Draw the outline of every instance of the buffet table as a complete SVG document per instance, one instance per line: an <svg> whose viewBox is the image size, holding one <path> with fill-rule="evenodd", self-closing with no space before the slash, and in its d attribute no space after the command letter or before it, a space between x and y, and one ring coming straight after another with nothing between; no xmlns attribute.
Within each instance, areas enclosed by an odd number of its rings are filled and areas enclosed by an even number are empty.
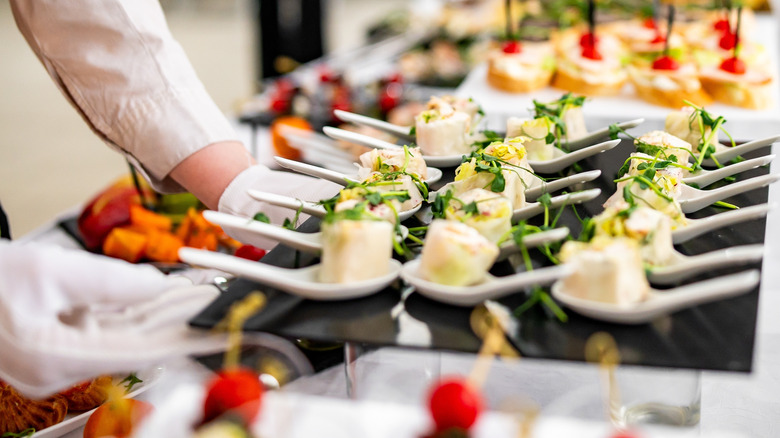
<svg viewBox="0 0 780 438"><path fill-rule="evenodd" d="M751 294L758 303L758 313L754 355L741 362L718 365L722 369L736 369L750 372L694 371L701 363L677 364L694 370L630 366L621 367L633 382L652 391L668 391L669 385L685 388L701 384L701 422L693 427L675 429L675 434L722 436L719 432L730 432L729 436L776 436L780 417L776 395L780 387L780 323L774 316L775 309L780 308L780 273L771 268L780 262L780 250L773 243L780 240L780 215L775 209L766 220L766 249L760 292ZM392 403L401 412L417 412L426 388L436 377L453 373L468 374L474 363L475 355L466 352L477 349L479 340L469 333L461 332L455 337L460 347L445 344L453 338L430 337L446 343L434 346L459 352L430 350L414 336L416 344L405 343L403 337L373 344L405 346L374 349L362 344L369 339L354 338L360 351L352 365L351 380L346 380L344 367L338 366L315 375L303 377L284 387L284 392L303 394L296 402L304 406L316 406L324 401L319 396L347 398L348 388L362 409L382 411L389 409L385 403ZM532 399L541 409L541 425L562 417L569 418L560 424L589 424L596 430L605 425L598 368L592 365L573 361L525 358L519 361L495 361L484 390L492 406L498 406L510 396ZM18 240L41 242L75 248L80 246L57 226L60 220L73 217L80 209L76 208L46 226ZM186 373L170 372L162 377L159 392L152 388L143 397L166 397L166 392ZM308 323L305 312L293 319L294 324L276 321L279 332L294 327L307 329L309 334L323 327L314 322ZM363 318L363 335L392 322L390 314L382 314L381 318ZM726 302L719 312L719 320L711 320L711 326L716 330L735 319ZM722 339L723 345L737 351L750 351L751 339ZM407 308L398 319L406 321L404 327L415 330L415 318ZM769 203L777 203L780 189L776 185L769 190ZM283 262L285 251L275 251L269 258ZM699 352L712 360L724 352ZM349 327L333 316L332 327ZM692 321L702 321L695 311L687 311ZM336 404L350 411L351 401ZM677 436L648 432L645 436ZM342 332L343 340L350 340L349 332ZM356 316L372 314L369 308ZM395 301L380 303L389 306L399 303ZM203 370L189 362L186 367ZM81 436L77 430L66 436ZM337 307L349 307L350 303L340 303ZM657 365L647 356L648 364ZM693 360L695 355L682 355ZM280 407L289 401L280 400ZM772 171L779 172L775 164ZM245 136L244 128L238 127ZM667 386L658 386L665 381Z"/></svg>

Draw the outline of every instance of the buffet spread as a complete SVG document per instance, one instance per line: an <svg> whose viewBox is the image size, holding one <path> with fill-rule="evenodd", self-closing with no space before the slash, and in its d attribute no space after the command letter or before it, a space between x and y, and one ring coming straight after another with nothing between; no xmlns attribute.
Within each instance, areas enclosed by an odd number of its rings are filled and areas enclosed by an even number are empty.
<svg viewBox="0 0 780 438"><path fill-rule="evenodd" d="M511 350L527 357L593 362L587 347L594 337L607 332L624 364L750 372L752 366L768 186L780 178L769 173L770 148L780 137L736 138L730 133L734 120L710 109L713 103L771 112L777 105L776 66L767 49L747 31L757 19L749 9L677 10L672 6L641 18L597 20L595 3L589 1L585 21L550 30L546 41L519 37L529 29L507 18L504 36L481 45L487 54L465 75L462 87L405 103L400 95L417 61L409 51L400 57L401 74L383 77L376 110L360 112L343 77L315 65L319 85L326 84L330 101L303 104L306 93L300 76L278 80L260 100L261 114L246 120L271 120L277 166L342 185L338 194L328 199L293 199L253 189L248 194L265 205L291 211L285 226L271 224L262 209L251 219L207 210L195 200L168 200L124 180L92 200L77 218L62 224L90 250L134 262L153 262L162 269L179 269L183 264L216 269L239 278L190 324L211 329L234 317L236 306L256 301L233 331L268 331L288 338L463 351L493 356ZM195 430L199 436L248 436L265 391L252 374L226 366L206 387L204 411ZM62 433L100 416L84 412L108 408L114 398L92 381L40 403L47 424L2 424L1 432ZM429 391L430 436L442 436L454 429L469 432L485 407L472 377L438 381ZM629 119L613 108L609 123L593 126L600 95L642 100L663 109L663 126L646 128L645 118ZM269 252L227 237L225 227L281 244ZM486 334L474 331L474 314L485 315L507 345L491 348ZM520 95L529 106L482 105L479 91L486 86L506 100ZM251 381L259 387L238 402L235 387ZM70 405L69 394L91 394L90 405ZM223 414L238 407L239 421L224 421ZM148 199L168 213L148 212ZM111 204L111 220L97 212ZM533 8L522 10L521 17L537 17ZM326 117L310 117L324 107ZM509 1L504 16L514 17Z"/></svg>

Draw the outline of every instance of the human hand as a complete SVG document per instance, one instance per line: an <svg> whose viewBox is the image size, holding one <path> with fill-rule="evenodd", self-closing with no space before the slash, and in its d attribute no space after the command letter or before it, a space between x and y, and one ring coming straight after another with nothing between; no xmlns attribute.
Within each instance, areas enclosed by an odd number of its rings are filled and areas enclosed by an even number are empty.
<svg viewBox="0 0 780 438"><path fill-rule="evenodd" d="M188 326L186 321L210 303L220 292L213 286L193 286L189 279L166 276L150 266L135 265L85 252L35 244L19 244L0 240L0 366L0 378L28 397L41 398L97 375L136 371L174 358L197 353L212 353L225 350L225 336L200 332Z"/></svg>
<svg viewBox="0 0 780 438"><path fill-rule="evenodd" d="M295 211L258 201L248 195L247 190L253 189L291 197L302 200L315 202L335 196L342 187L335 183L294 173L282 171L275 171L261 165L255 165L245 170L236 177L224 191L219 201L219 211L239 216L251 218L259 212L265 213L274 224L281 225L287 217L291 219L295 216ZM251 233L243 232L226 227L225 231L237 240L260 248L269 249L278 243ZM301 214L300 222L309 217Z"/></svg>

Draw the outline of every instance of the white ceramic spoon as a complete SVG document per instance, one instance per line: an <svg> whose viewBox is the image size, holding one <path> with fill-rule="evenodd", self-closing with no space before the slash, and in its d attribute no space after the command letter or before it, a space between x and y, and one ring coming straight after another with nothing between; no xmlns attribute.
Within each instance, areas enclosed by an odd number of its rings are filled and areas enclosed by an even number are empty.
<svg viewBox="0 0 780 438"><path fill-rule="evenodd" d="M252 189L247 190L247 192L253 199L273 205L294 210L301 209L302 212L311 216L322 218L326 214L326 210L322 205L315 203L277 194L259 191Z"/></svg>
<svg viewBox="0 0 780 438"><path fill-rule="evenodd" d="M593 144L598 141L609 138L610 134L609 126L597 130L589 133L584 136L574 140L562 142L563 147L568 150L573 152ZM645 121L644 117L638 119L617 123L615 124L620 128L624 130L633 128L639 125Z"/></svg>
<svg viewBox="0 0 780 438"><path fill-rule="evenodd" d="M535 248L551 242L556 242L564 239L569 235L570 231L567 227L562 227L523 236L523 244L528 248ZM521 251L514 240L511 239L506 241L499 246L499 255L497 259L499 261L504 260L511 255Z"/></svg>
<svg viewBox="0 0 780 438"><path fill-rule="evenodd" d="M584 147L572 152L565 152L557 148L554 149L554 156L551 160L537 161L529 160L529 164L536 173L549 174L556 173L583 159L612 149L620 143L620 140L610 140L604 142Z"/></svg>
<svg viewBox="0 0 780 438"><path fill-rule="evenodd" d="M553 297L567 307L583 315L591 318L615 323L628 324L642 324L671 313L690 307L704 303L745 294L753 289L759 282L760 276L758 270L750 270L741 273L719 277L667 290L659 290L651 289L648 298L641 302L622 306L574 297L563 290L563 283L559 281L553 284L552 289Z"/></svg>
<svg viewBox="0 0 780 438"><path fill-rule="evenodd" d="M712 271L722 267L728 267L742 265L762 260L765 245L759 244L738 246L724 249L693 256L687 256L676 251L672 261L666 265L650 268L647 275L648 280L652 283L662 285L669 285L686 279L703 272Z"/></svg>
<svg viewBox="0 0 780 438"><path fill-rule="evenodd" d="M322 205L315 203L281 195L249 189L248 193L253 199L273 205L298 211L297 210L302 207L302 213L308 214L315 217L322 218L326 214L326 210ZM400 222L407 220L417 212L419 208L409 210L398 212L398 218Z"/></svg>
<svg viewBox="0 0 780 438"><path fill-rule="evenodd" d="M228 227L245 231L259 235L279 242L298 250L309 253L319 254L322 250L322 232L306 233L290 230L279 226L258 221L248 218L236 216L230 214L209 210L204 210L203 215L206 220L222 227ZM401 237L405 239L408 234L408 228L401 226Z"/></svg>
<svg viewBox="0 0 780 438"><path fill-rule="evenodd" d="M360 183L355 177L346 174L310 164L275 156L274 160L281 166L300 173L320 178L345 186L349 182ZM422 181L430 185L440 180L443 174L440 169L433 167L427 167L428 176Z"/></svg>
<svg viewBox="0 0 780 438"><path fill-rule="evenodd" d="M600 189L596 188L573 193L569 193L557 196L551 198L549 208L551 210L567 205L578 204L589 201L597 197L601 193ZM538 202L530 202L521 208L513 210L512 223L530 218L544 212L545 208L544 205Z"/></svg>
<svg viewBox="0 0 780 438"><path fill-rule="evenodd" d="M562 265L537 269L532 271L519 273L502 277L496 277L487 272L484 280L478 284L467 286L451 286L435 283L422 278L419 272L420 258L404 264L400 274L402 279L413 287L420 294L434 300L458 306L473 306L479 304L488 299L495 299L515 293L527 287L535 285L547 285L571 273L571 269L566 265Z"/></svg>
<svg viewBox="0 0 780 438"><path fill-rule="evenodd" d="M534 200L546 193L550 193L579 184L594 180L601 175L601 170L592 170L590 171L582 172L547 182L542 181L540 178L533 178L531 184L525 191L526 200Z"/></svg>
<svg viewBox="0 0 780 438"><path fill-rule="evenodd" d="M542 161L528 161L534 172L549 174L558 172L587 157L610 150L619 144L621 140L610 140L605 142L585 147L573 152L568 153L556 148L553 159ZM385 149L399 148L401 146L366 135L331 127L324 127L323 132L331 138L348 141L370 147ZM463 154L447 156L437 156L423 155L423 159L431 166L452 167L459 165L462 161Z"/></svg>
<svg viewBox="0 0 780 438"><path fill-rule="evenodd" d="M737 157L738 156L772 144L780 140L780 135L774 135L776 136L768 137L763 139L755 140L733 147L718 147L713 155L717 159L719 163L723 164ZM712 167L716 166L715 162L710 158L702 160L702 164L706 166Z"/></svg>
<svg viewBox="0 0 780 438"><path fill-rule="evenodd" d="M334 114L344 121L371 127L398 137L406 141L416 142L416 136L410 135L412 126L401 126L362 115L340 110L335 110ZM575 151L583 148L603 139L609 138L610 133L609 126L601 129L591 132L580 138L570 141L562 142L564 147L570 151ZM643 118L622 122L615 124L620 128L625 130L633 128L644 122Z"/></svg>
<svg viewBox="0 0 780 438"><path fill-rule="evenodd" d="M702 188L712 184L725 178L751 169L766 165L772 162L776 156L773 154L744 161L713 170L709 170L701 169L696 172L684 177L683 180L686 184L695 184Z"/></svg>
<svg viewBox="0 0 780 438"><path fill-rule="evenodd" d="M325 126L322 131L328 136L333 139L346 141L368 147L380 149L397 149L404 146L392 143L366 135L338 128ZM443 156L427 155L422 156L427 165L431 166L452 167L459 165L462 161L463 154L456 154Z"/></svg>
<svg viewBox="0 0 780 438"><path fill-rule="evenodd" d="M184 247L179 250L179 255L182 260L192 265L201 266L220 270L244 278L259 282L302 297L314 300L332 300L349 299L367 296L382 290L397 278L401 270L401 263L393 259L389 260L388 273L384 276L352 283L323 283L318 280L320 265L313 265L305 268L291 269L277 267L217 252Z"/></svg>
<svg viewBox="0 0 780 438"><path fill-rule="evenodd" d="M673 244L678 244L686 242L694 238L711 231L728 226L766 216L771 208L767 203L751 206L716 214L705 218L697 219L687 219L688 224L685 226L672 231Z"/></svg>
<svg viewBox="0 0 780 438"><path fill-rule="evenodd" d="M413 142L416 140L416 136L410 134L412 126L403 126L397 125L384 121L370 117L341 110L334 110L334 115L345 122L349 122L360 125L368 126L395 136L406 141Z"/></svg>
<svg viewBox="0 0 780 438"><path fill-rule="evenodd" d="M775 182L780 179L780 174L768 174L741 181L715 189L709 190L700 190L686 185L682 185L680 194L678 201L684 213L691 213L702 209L718 201L752 190L766 186Z"/></svg>

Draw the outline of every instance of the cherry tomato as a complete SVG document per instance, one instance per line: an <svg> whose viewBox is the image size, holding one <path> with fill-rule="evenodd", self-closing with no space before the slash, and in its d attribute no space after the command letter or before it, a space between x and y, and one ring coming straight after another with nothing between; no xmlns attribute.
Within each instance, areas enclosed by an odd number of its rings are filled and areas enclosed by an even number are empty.
<svg viewBox="0 0 780 438"><path fill-rule="evenodd" d="M207 385L207 392L204 404L204 424L226 413L233 413L247 426L251 424L259 413L264 388L257 373L247 368L237 368L220 371Z"/></svg>
<svg viewBox="0 0 780 438"><path fill-rule="evenodd" d="M520 42L516 40L511 40L505 42L502 47L502 52L509 54L516 54L522 52L522 46Z"/></svg>
<svg viewBox="0 0 780 438"><path fill-rule="evenodd" d="M134 427L136 426L153 411L153 407L150 403L134 399L122 399L109 401L98 407L89 417L85 425L83 433L83 438L94 438L109 437L122 438L132 436Z"/></svg>
<svg viewBox="0 0 780 438"><path fill-rule="evenodd" d="M468 429L475 423L484 406L481 395L462 378L455 377L441 380L433 390L429 398L428 404L431 415L436 425L437 432L453 428Z"/></svg>
<svg viewBox="0 0 780 438"><path fill-rule="evenodd" d="M643 23L643 27L650 29L656 29L656 23L653 17L648 17L644 19Z"/></svg>
<svg viewBox="0 0 780 438"><path fill-rule="evenodd" d="M723 18L718 20L713 23L713 28L718 31L723 32L730 32L730 23L728 19Z"/></svg>
<svg viewBox="0 0 780 438"><path fill-rule="evenodd" d="M582 48L582 54L581 52L582 57L594 60L599 60L603 59L602 55L600 53L595 47L590 46Z"/></svg>
<svg viewBox="0 0 780 438"><path fill-rule="evenodd" d="M675 70L679 69L679 65L675 59L669 56L659 56L653 63L652 68L655 70Z"/></svg>
<svg viewBox="0 0 780 438"><path fill-rule="evenodd" d="M724 60L720 65L720 69L731 73L740 75L746 73L746 64L740 59L735 57L731 57Z"/></svg>
<svg viewBox="0 0 780 438"><path fill-rule="evenodd" d="M658 32L657 30L656 35L652 41L651 39L651 43L657 44L660 43L664 43L666 40L665 36L659 31Z"/></svg>
<svg viewBox="0 0 780 438"><path fill-rule="evenodd" d="M400 83L395 82L391 82L383 89L379 96L378 102L380 109L383 113L387 113L401 103L401 95L403 91L403 88Z"/></svg>
<svg viewBox="0 0 780 438"><path fill-rule="evenodd" d="M724 50L732 50L736 45L736 34L729 32L724 33L724 35L720 38L719 43L720 48Z"/></svg>
<svg viewBox="0 0 780 438"><path fill-rule="evenodd" d="M291 105L291 103L289 99L278 97L274 97L271 101L270 107L272 111L278 114L285 114L289 112Z"/></svg>
<svg viewBox="0 0 780 438"><path fill-rule="evenodd" d="M395 72L388 76L387 81L389 83L399 83L399 84L403 83L403 75L399 72Z"/></svg>
<svg viewBox="0 0 780 438"><path fill-rule="evenodd" d="M237 257L244 258L249 260L258 261L264 257L266 253L266 250L250 245L244 244L237 249L234 254Z"/></svg>
<svg viewBox="0 0 780 438"><path fill-rule="evenodd" d="M628 431L617 431L612 435L608 438L639 438L639 436L635 434Z"/></svg>
<svg viewBox="0 0 780 438"><path fill-rule="evenodd" d="M582 48L595 48L599 41L599 38L595 35L589 32L585 32L581 37L579 43Z"/></svg>

